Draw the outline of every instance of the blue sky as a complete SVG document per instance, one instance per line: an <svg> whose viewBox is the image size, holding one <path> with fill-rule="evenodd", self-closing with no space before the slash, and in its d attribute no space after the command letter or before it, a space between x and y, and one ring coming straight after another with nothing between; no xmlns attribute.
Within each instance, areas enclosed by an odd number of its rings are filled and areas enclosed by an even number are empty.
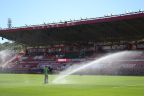
<svg viewBox="0 0 144 96"><path fill-rule="evenodd" d="M117 14L124 13L127 11L137 11L140 9L144 10L144 0L0 0L0 27L2 28L6 28L7 26L7 19L10 18L12 19L12 26L17 27L27 25L31 25L41 24L45 22L46 23L63 21L72 19L88 18L99 17L103 16L107 14ZM3 40L3 42L0 38L0 41L1 43L6 41L7 40Z"/></svg>

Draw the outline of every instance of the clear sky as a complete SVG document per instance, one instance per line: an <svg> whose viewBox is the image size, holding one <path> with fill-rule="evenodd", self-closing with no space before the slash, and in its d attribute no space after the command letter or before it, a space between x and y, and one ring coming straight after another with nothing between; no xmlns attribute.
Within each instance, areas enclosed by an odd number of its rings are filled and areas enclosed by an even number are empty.
<svg viewBox="0 0 144 96"><path fill-rule="evenodd" d="M88 17L86 18L100 17L109 14L117 14L124 13L128 11L133 11L144 10L144 0L0 0L0 27L2 28L6 28L7 26L7 22L8 18L11 18L12 20L12 26L16 27L28 25L33 25L45 23L58 22L61 20L61 21L77 19L84 18ZM5 40L2 41L0 37L0 43L7 41Z"/></svg>

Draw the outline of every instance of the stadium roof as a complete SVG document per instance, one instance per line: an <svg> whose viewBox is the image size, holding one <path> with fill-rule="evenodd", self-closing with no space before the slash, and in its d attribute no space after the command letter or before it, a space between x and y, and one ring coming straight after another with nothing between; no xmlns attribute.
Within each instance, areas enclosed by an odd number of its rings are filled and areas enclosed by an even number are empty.
<svg viewBox="0 0 144 96"><path fill-rule="evenodd" d="M70 21L55 23L48 24L34 25L30 26L18 27L7 29L0 29L0 36L7 39L19 42L20 43L31 45L46 45L50 43L59 42L66 42L85 41L93 41L97 42L114 41L132 41L144 39L144 11L140 11L138 12L133 12L124 14L107 16L103 17L93 18L85 19Z"/></svg>

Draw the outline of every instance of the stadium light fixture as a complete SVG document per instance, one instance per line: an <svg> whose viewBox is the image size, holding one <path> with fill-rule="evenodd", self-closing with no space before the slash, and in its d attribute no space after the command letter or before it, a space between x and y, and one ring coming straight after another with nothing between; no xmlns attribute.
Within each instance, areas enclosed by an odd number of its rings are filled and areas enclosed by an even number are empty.
<svg viewBox="0 0 144 96"><path fill-rule="evenodd" d="M142 12L144 10L140 9L139 8L139 12Z"/></svg>

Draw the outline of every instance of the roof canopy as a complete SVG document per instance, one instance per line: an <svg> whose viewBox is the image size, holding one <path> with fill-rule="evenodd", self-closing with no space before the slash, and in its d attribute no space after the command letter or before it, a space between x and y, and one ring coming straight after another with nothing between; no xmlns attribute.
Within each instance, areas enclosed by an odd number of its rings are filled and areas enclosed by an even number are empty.
<svg viewBox="0 0 144 96"><path fill-rule="evenodd" d="M96 18L86 19L71 21L64 22L53 24L47 24L30 26L20 27L17 28L3 29L0 30L0 36L7 39L19 42L24 44L35 45L48 45L49 43L60 42L66 42L85 41L93 41L97 42L114 41L131 41L144 39L144 12L142 11L143 12L126 13L128 14L114 15Z"/></svg>

